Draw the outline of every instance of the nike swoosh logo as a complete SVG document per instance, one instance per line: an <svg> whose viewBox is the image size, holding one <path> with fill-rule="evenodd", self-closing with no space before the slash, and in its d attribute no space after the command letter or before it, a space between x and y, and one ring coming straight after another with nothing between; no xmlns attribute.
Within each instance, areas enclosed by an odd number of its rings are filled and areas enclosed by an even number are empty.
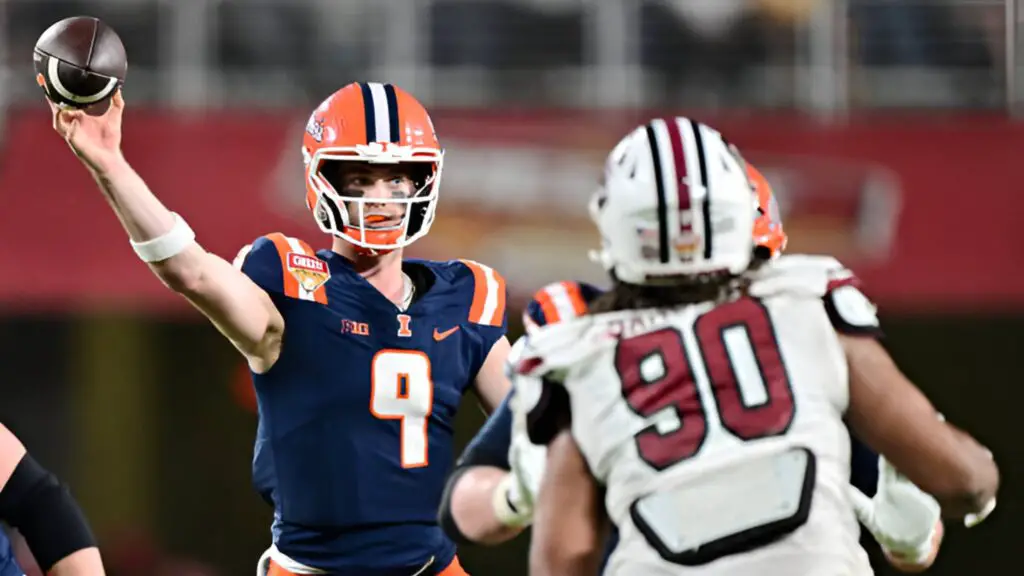
<svg viewBox="0 0 1024 576"><path fill-rule="evenodd" d="M460 329L460 326L456 326L448 330L442 332L435 328L433 333L433 337L435 341L439 342L447 338L454 333Z"/></svg>

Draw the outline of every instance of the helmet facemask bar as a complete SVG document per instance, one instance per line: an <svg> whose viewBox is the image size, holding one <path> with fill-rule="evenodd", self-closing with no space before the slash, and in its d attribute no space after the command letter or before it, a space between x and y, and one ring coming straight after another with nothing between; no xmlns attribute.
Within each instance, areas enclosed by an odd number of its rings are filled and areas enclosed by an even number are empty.
<svg viewBox="0 0 1024 576"><path fill-rule="evenodd" d="M352 148L326 148L313 153L307 166L307 183L316 196L315 214L317 222L322 231L343 239L358 247L383 254L409 245L429 232L435 216L444 152L430 148L403 149L400 157L385 153L368 158L362 151ZM372 165L431 164L430 168L423 166L426 176L421 179L413 178L414 188L411 196L403 198L373 198L353 197L340 194L322 171L327 162L354 162ZM385 227L368 226L367 217L375 216L372 205L388 205L401 204L404 208L400 223ZM349 206L356 205L356 222L350 221Z"/></svg>

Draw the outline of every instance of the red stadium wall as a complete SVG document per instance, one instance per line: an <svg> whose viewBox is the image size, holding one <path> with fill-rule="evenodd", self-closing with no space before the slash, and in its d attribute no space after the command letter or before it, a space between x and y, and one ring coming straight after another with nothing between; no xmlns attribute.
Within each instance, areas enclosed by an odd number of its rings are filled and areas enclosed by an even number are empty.
<svg viewBox="0 0 1024 576"><path fill-rule="evenodd" d="M793 251L831 253L855 269L880 303L905 310L1003 308L1024 306L1024 262L1019 222L1024 211L1024 184L1015 169L1019 150L1024 149L1024 126L986 117L861 120L844 127L818 125L807 120L760 116L714 120L774 182L782 203ZM543 282L567 275L600 280L601 274L584 256L597 241L585 216L584 203L598 176L604 153L635 119L580 113L447 113L438 114L437 127L448 149L439 220L430 236L415 247L415 255L441 258L468 257L491 263L508 277L513 296L523 297ZM134 257L121 230L83 169L52 130L44 113L14 114L7 129L0 170L0 270L11 271L0 277L0 302L25 310L68 310L92 308L160 310L182 305ZM316 239L318 233L303 208L298 144L304 118L281 113L185 117L128 111L125 154L167 204L187 217L206 248L230 259L241 246L261 234L276 230Z"/></svg>

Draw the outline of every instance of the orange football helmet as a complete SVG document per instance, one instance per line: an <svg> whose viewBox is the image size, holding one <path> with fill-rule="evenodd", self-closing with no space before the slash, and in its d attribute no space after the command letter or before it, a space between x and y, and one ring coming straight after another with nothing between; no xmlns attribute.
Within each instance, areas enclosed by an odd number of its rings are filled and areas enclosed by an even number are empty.
<svg viewBox="0 0 1024 576"><path fill-rule="evenodd" d="M751 164L747 163L747 172L757 198L759 216L755 221L753 232L754 236L755 248L765 252L768 259L776 257L784 251L788 240L783 228L778 204L770 184L761 172Z"/></svg>
<svg viewBox="0 0 1024 576"><path fill-rule="evenodd" d="M411 95L391 84L356 82L343 87L321 103L309 118L303 140L302 153L305 166L306 202L322 231L351 242L361 254L380 255L408 245L427 234L434 219L442 170L444 152L437 139L432 122L425 108ZM342 195L331 181L332 170L325 175L324 168L334 162L357 162L373 164L413 164L417 169L413 171L414 192L409 198L362 198ZM366 227L366 205L396 203L406 206L401 224L384 228ZM349 207L354 204L357 209L357 222L350 218Z"/></svg>

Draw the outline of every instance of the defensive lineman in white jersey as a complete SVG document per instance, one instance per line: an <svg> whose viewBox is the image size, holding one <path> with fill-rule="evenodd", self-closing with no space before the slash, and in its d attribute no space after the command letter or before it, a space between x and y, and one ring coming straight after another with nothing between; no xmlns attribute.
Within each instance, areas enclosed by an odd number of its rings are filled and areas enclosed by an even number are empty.
<svg viewBox="0 0 1024 576"><path fill-rule="evenodd" d="M516 371L525 376L544 378L541 393L520 401L532 439L549 445L549 460L537 506L531 552L531 574L592 574L608 519L619 528L620 542L606 569L605 575L675 575L856 576L872 573L858 542L858 526L849 489L849 437L844 419L874 448L941 504L944 516L959 518L992 510L999 475L987 451L963 433L940 421L932 405L902 376L876 341L837 335L834 318L874 317L864 298L824 298L849 273L833 259L792 255L765 262L755 258L752 231L758 208L742 158L715 130L684 118L658 119L628 135L609 156L604 183L590 205L604 243L597 259L611 272L615 287L579 319L545 328L530 337Z"/></svg>

